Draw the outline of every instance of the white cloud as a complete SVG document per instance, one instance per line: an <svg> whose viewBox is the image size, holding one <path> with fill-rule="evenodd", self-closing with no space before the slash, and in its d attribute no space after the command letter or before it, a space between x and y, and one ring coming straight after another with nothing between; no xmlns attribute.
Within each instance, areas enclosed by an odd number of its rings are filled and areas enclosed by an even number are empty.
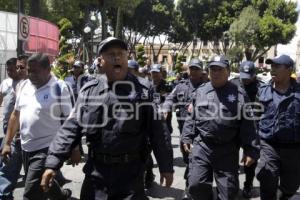
<svg viewBox="0 0 300 200"><path fill-rule="evenodd" d="M295 61L296 57L297 44L300 39L300 15L296 24L297 29L295 37L293 38L289 44L285 45L283 45L279 44L277 47L278 54L285 54L290 55ZM300 0L294 0L292 1L297 2L297 10L300 11Z"/></svg>

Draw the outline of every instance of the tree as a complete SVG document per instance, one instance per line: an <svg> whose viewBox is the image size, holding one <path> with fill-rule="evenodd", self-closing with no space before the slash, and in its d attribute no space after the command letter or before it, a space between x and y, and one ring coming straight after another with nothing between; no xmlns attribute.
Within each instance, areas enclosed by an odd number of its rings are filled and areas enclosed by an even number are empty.
<svg viewBox="0 0 300 200"><path fill-rule="evenodd" d="M147 42L150 47L151 52L152 50L153 59L154 63L156 63L158 59L158 55L160 54L161 50L166 43L168 39L168 35L170 31L171 23L172 19L172 15L174 8L174 4L173 0L166 0L154 1L146 0L145 2L149 3L150 1L150 9L148 10L148 14L146 15L144 23L145 23L147 28L141 31L145 38L145 42ZM160 41L159 42L158 48L155 47L155 45L156 41ZM154 50L159 49L156 51Z"/></svg>
<svg viewBox="0 0 300 200"><path fill-rule="evenodd" d="M0 5L1 11L5 11L10 12L17 13L18 9L18 0L0 0Z"/></svg>
<svg viewBox="0 0 300 200"><path fill-rule="evenodd" d="M144 46L142 45L138 45L136 48L136 59L140 67L141 65L142 67L146 65L146 60Z"/></svg>
<svg viewBox="0 0 300 200"><path fill-rule="evenodd" d="M250 6L244 9L240 15L239 18L234 21L230 28L230 34L235 43L243 48L247 60L255 61L263 55L273 46L279 43L286 44L294 37L296 29L295 24L297 20L298 14L296 10L296 3L291 2L287 2L283 0L268 0L270 1L253 0L253 6Z"/></svg>
<svg viewBox="0 0 300 200"><path fill-rule="evenodd" d="M172 42L178 45L178 51L182 52L183 54L184 55L188 48L191 44L191 42L193 39L193 35L188 29L182 17L178 11L176 9L175 12L173 14L173 19L171 23L171 28L169 34L169 42Z"/></svg>
<svg viewBox="0 0 300 200"><path fill-rule="evenodd" d="M58 24L60 29L59 28L60 33L59 50L60 50L59 53L58 61L61 62L68 63L69 61L74 59L74 54L72 51L72 46L71 44L67 44L66 41L72 37L70 30L72 28L72 24L68 19L64 18L60 20Z"/></svg>
<svg viewBox="0 0 300 200"><path fill-rule="evenodd" d="M30 0L30 5L29 3L30 7L30 15L34 17L40 17L41 13L41 1L39 0Z"/></svg>
<svg viewBox="0 0 300 200"><path fill-rule="evenodd" d="M181 54L177 55L176 59L175 70L174 68L175 73L180 73L182 70L183 62L185 58L185 56Z"/></svg>
<svg viewBox="0 0 300 200"><path fill-rule="evenodd" d="M232 64L231 65L231 70L235 72L238 72L239 71L238 67L240 63L243 59L244 55L244 49L241 47L237 46L233 46L233 47L229 49L227 55Z"/></svg>
<svg viewBox="0 0 300 200"><path fill-rule="evenodd" d="M159 1L151 0L144 0L135 8L133 15L125 15L124 22L125 31L128 43L130 48L134 50L134 46L143 38L143 45L149 45L151 51L154 56L154 62L156 62L158 55L165 44L166 44L170 30L172 18L172 14L174 10L174 4L173 0L163 0ZM159 50L155 51L156 47L154 47L156 41L159 41L158 49Z"/></svg>
<svg viewBox="0 0 300 200"><path fill-rule="evenodd" d="M83 29L88 18L90 9L89 6L89 1L71 0L47 0L47 4L49 11L49 16L48 20L49 20L57 24L63 18L65 18L69 20L72 24L73 29L75 35L79 36L83 35Z"/></svg>
<svg viewBox="0 0 300 200"><path fill-rule="evenodd" d="M193 47L197 46L196 45L197 41L211 41L217 44L221 42L223 47L225 47L225 41L226 41L223 37L225 32L229 29L230 25L239 14L244 7L249 4L250 0L222 0L218 1L206 0L197 0L199 1L191 0L178 0L177 9L190 33L194 34L193 35ZM214 53L225 53L220 51L218 45L215 45Z"/></svg>

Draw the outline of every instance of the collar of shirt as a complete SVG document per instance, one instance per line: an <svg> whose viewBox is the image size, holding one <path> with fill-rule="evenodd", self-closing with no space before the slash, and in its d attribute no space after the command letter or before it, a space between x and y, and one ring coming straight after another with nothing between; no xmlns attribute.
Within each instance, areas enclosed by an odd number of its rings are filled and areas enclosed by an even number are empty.
<svg viewBox="0 0 300 200"><path fill-rule="evenodd" d="M40 91L48 87L50 87L54 84L56 83L57 79L57 78L52 75L51 76L51 77L48 82L39 88L36 88L30 81L31 86L35 89L36 92Z"/></svg>

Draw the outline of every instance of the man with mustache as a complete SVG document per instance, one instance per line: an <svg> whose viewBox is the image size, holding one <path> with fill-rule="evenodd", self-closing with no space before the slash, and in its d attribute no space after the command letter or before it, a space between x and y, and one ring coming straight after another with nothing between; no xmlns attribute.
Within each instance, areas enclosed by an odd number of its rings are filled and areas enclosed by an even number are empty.
<svg viewBox="0 0 300 200"><path fill-rule="evenodd" d="M188 106L192 103L193 96L196 90L203 82L202 78L204 69L203 62L197 58L193 58L189 63L188 67L189 67L189 80L181 80L176 86L171 93L167 96L163 106L165 118L169 113L165 111L171 111L174 107L176 110L177 121L180 134L182 133L184 122L187 117L188 110ZM189 165L188 167L189 161L188 155L183 149L182 143L180 143L180 147L182 154L184 163L187 164L186 169L184 175L184 179L186 179L186 190L183 195L182 200L186 200L189 199L189 195L187 191L188 185L187 177L188 173Z"/></svg>
<svg viewBox="0 0 300 200"><path fill-rule="evenodd" d="M5 141L2 154L5 159L9 159L11 152L11 142L19 128L22 151L22 156L25 175L25 185L23 197L24 200L35 200L56 199L63 200L68 199L71 195L71 191L67 189L62 190L56 181L51 190L47 194L43 192L40 186L41 176L44 170L44 164L47 154L49 146L57 131L61 125L60 118L62 115L66 116L70 113L71 107L71 96L65 83L55 78L51 73L51 68L49 59L47 55L42 53L37 53L30 56L27 61L28 78L22 82L18 88L14 108L9 120ZM57 87L60 91L60 102L55 93Z"/></svg>
<svg viewBox="0 0 300 200"><path fill-rule="evenodd" d="M266 64L271 64L271 72L272 80L267 84L261 87L258 92L258 99L264 106L264 110L259 123L259 132L261 148L260 155L260 159L256 171L257 178L260 182L260 192L262 200L273 200L277 199L277 189L281 190L280 200L286 200L291 198L296 192L300 184L300 88L294 79L290 77L293 70L294 64L293 60L287 55L281 55L272 59L267 59Z"/></svg>
<svg viewBox="0 0 300 200"><path fill-rule="evenodd" d="M237 78L232 79L229 81L236 85L243 88L246 92L249 98L250 102L255 102L257 93L259 87L264 84L263 82L258 80L256 76L256 68L254 62L250 61L245 61L243 62L242 62L239 69L240 74L241 75ZM242 193L244 198L248 199L252 197L253 193L253 183L255 175L255 169L257 165L257 161L250 166L249 167L245 166L244 165L245 179L243 191ZM252 106L254 109L258 108L257 104Z"/></svg>
<svg viewBox="0 0 300 200"><path fill-rule="evenodd" d="M88 158L83 170L85 174L85 178L82 186L80 199L85 200L113 199L140 200L145 199L144 186L143 182L145 161L148 155L147 145L149 140L158 162L161 178L160 177L161 185L165 180L167 188L171 186L173 179L173 154L170 137L168 133L167 128L158 117L155 107L152 103L151 95L143 80L128 73L127 46L123 41L113 37L110 37L99 43L99 54L101 65L105 75L86 84L82 89L79 95L75 108L60 130L50 146L49 155L46 161L46 170L43 175L41 185L45 192L47 191L57 171L61 166L71 151L78 143L83 135L86 135L88 146Z"/></svg>
<svg viewBox="0 0 300 200"><path fill-rule="evenodd" d="M246 93L239 87L229 82L228 79L230 72L230 67L228 59L223 56L215 56L208 64L210 79L212 81L202 85L197 88L193 102L194 111L192 116L188 117L185 121L181 138L185 152L191 153L189 166L190 170L188 175L189 191L193 200L213 200L213 194L212 185L214 177L217 185L217 199L222 200L232 200L236 198L239 188L238 176L239 160L239 149L240 145L244 148L243 164L249 166L258 159L259 152L257 146L253 145L256 139L256 131L254 122L252 119L251 107L247 106L248 99Z"/></svg>

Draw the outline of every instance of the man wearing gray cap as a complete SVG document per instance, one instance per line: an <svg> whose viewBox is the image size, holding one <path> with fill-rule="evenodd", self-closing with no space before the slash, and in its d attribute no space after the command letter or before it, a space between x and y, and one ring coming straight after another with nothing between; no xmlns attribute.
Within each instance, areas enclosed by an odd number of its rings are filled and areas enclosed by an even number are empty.
<svg viewBox="0 0 300 200"><path fill-rule="evenodd" d="M128 60L128 72L136 76L140 75L139 74L139 64L134 60Z"/></svg>
<svg viewBox="0 0 300 200"><path fill-rule="evenodd" d="M189 66L189 79L180 81L173 90L167 97L163 105L163 109L166 115L169 113L166 111L172 111L172 109L176 109L176 114L178 125L179 130L181 135L184 122L188 114L188 107L192 102L193 96L197 88L203 83L202 79L203 73L203 62L197 58L193 58L189 63L188 68ZM183 149L182 142L180 146L184 161L187 165L185 172L184 177L187 181L188 169L189 169L188 164L189 160L188 159L188 154ZM187 189L184 195L181 200L188 199L188 194ZM188 187L188 183L186 180L186 188Z"/></svg>
<svg viewBox="0 0 300 200"><path fill-rule="evenodd" d="M148 89L139 78L134 76L128 72L127 45L123 41L113 37L109 37L101 42L99 46L99 56L101 59L101 65L105 75L86 84L80 92L75 108L55 137L49 149L49 154L45 162L46 170L44 173L41 184L43 189L47 191L56 171L61 167L64 160L68 158L69 153L78 143L83 135L86 135L88 147L88 158L83 170L85 174L85 178L82 187L80 200L99 200L114 199L139 200L145 199L143 180L145 168L145 160L148 154L147 145L149 141L156 157L159 167L161 178L161 185L165 180L167 188L171 186L173 179L173 154L170 137L166 128L157 115L156 107L152 105L151 95Z"/></svg>
<svg viewBox="0 0 300 200"><path fill-rule="evenodd" d="M238 86L243 88L246 92L250 100L250 102L255 102L257 93L259 87L264 84L262 81L257 80L256 75L256 71L254 62L250 61L246 61L242 62L239 69L240 75L238 78L235 78L229 81ZM249 166L250 167L244 166L245 178L243 193L242 193L244 198L251 198L252 194L253 182L255 175L255 169L257 165L257 162L256 162Z"/></svg>
<svg viewBox="0 0 300 200"><path fill-rule="evenodd" d="M280 200L288 200L296 193L300 183L300 88L294 79L290 77L293 70L294 64L293 60L287 55L281 55L272 59L267 59L266 64L271 64L271 72L272 80L267 84L261 87L258 92L258 99L264 106L264 111L259 122L259 132L261 149L260 154L260 159L256 171L257 178L260 182L260 192L262 200L273 200L277 199L277 189L281 190Z"/></svg>
<svg viewBox="0 0 300 200"><path fill-rule="evenodd" d="M217 185L217 199L224 200L231 200L235 199L239 189L238 175L239 163L239 149L241 144L244 150L243 162L247 166L253 164L258 157L259 153L258 148L253 145L256 138L255 133L256 133L254 121L250 119L251 115L251 107L246 108L247 96L241 88L229 82L228 79L230 72L230 67L228 59L223 56L214 56L208 65L211 82L201 85L196 91L195 97L193 101L193 114L185 121L181 138L185 152L191 153L189 165L190 169L188 177L190 196L191 194L193 200L213 200L212 186L214 177Z"/></svg>
<svg viewBox="0 0 300 200"><path fill-rule="evenodd" d="M170 93L172 89L166 82L163 78L162 71L162 66L159 64L153 64L150 71L152 79L151 88L153 91L153 101L158 108L163 104L168 93ZM153 172L153 167L154 165L153 160L151 154L149 154L149 155L146 167L145 182L145 187L148 189L152 187L152 184L155 178L155 176ZM173 130L172 128L171 119L172 121L172 117L171 113L165 121L170 134Z"/></svg>

